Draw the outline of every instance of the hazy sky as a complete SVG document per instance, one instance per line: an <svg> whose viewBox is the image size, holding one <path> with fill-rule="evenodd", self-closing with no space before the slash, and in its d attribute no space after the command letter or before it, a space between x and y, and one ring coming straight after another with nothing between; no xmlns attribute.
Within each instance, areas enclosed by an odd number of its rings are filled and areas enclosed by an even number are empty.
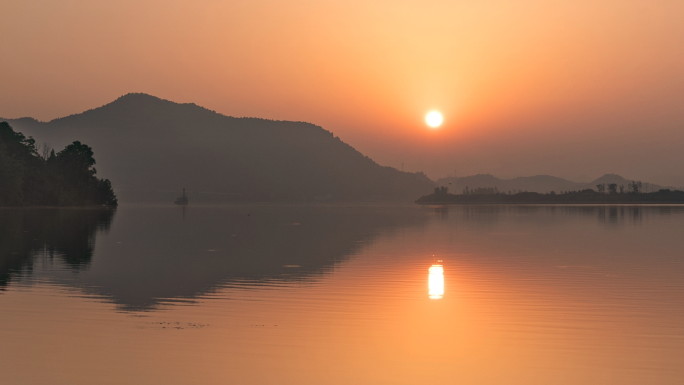
<svg viewBox="0 0 684 385"><path fill-rule="evenodd" d="M0 117L11 118L31 116L45 121L100 106L130 92L143 92L178 102L192 102L228 115L306 121L322 126L382 164L413 171L424 171L432 178L488 172L502 177L549 174L580 180L611 172L638 179L684 187L684 1L531 1L459 1L449 0L393 1L259 0L242 1L210 0L3 0L0 5L3 21L0 25ZM442 112L446 120L440 130L429 130L424 121L425 114L433 108Z"/></svg>

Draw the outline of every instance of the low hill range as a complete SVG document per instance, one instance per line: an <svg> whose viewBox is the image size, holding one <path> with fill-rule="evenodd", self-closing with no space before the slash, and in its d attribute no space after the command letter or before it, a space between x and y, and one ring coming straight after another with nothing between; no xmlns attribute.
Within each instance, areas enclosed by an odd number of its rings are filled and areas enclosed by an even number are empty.
<svg viewBox="0 0 684 385"><path fill-rule="evenodd" d="M319 201L395 201L412 202L418 197L431 193L438 186L447 186L451 193L460 194L466 188L495 188L503 192L525 191L542 193L581 190L611 183L627 186L630 181L618 175L607 174L591 182L581 183L546 175L503 179L487 174L439 179L436 183L421 172L411 173L378 164L323 128L310 123L225 116L192 103L181 104L140 93L130 93L104 106L44 123L32 118L5 119L15 130L35 139L37 144L59 149L77 140L93 148L98 175L110 180L121 203L139 203L145 202L170 203L186 188L192 203L263 201L286 202ZM647 192L669 187L643 183L643 190Z"/></svg>
<svg viewBox="0 0 684 385"><path fill-rule="evenodd" d="M110 179L121 202L172 202L186 187L192 202L267 201L367 201L384 200L411 201L433 190L434 184L425 174L404 172L378 164L323 128L310 123L229 117L193 104L180 104L145 94L138 93L125 95L104 106L47 122L41 122L31 118L5 119L14 129L34 138L39 145L47 143L54 148L60 148L76 140L91 146L96 157L98 174Z"/></svg>
<svg viewBox="0 0 684 385"><path fill-rule="evenodd" d="M554 192L558 193L568 191L578 191L586 189L597 189L597 185L603 184L607 185L613 183L626 189L632 181L616 174L606 174L590 182L574 182L563 178L546 175L541 175L525 177L519 177L511 179L501 179L489 174L480 174L471 176L442 178L437 181L437 186L444 186L449 188L449 192L453 194L462 194L466 187L470 190L480 188L495 188L501 192L528 192L547 193ZM664 186L648 183L642 183L642 190L645 192L657 191L661 189L676 189L675 187L669 186Z"/></svg>

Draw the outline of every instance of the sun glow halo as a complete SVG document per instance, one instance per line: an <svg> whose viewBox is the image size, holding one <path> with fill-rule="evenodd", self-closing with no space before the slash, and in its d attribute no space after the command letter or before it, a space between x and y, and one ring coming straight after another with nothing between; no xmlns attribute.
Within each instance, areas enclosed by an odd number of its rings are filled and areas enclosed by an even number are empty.
<svg viewBox="0 0 684 385"><path fill-rule="evenodd" d="M442 114L436 111L431 111L426 115L425 119L427 124L432 128L436 128L440 126L442 124L443 120Z"/></svg>

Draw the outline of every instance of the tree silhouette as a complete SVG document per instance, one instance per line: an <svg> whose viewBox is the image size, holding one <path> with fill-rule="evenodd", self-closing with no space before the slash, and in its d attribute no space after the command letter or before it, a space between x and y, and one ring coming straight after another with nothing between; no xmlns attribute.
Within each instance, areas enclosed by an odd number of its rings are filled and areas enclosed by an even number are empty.
<svg viewBox="0 0 684 385"><path fill-rule="evenodd" d="M118 204L109 180L97 178L92 148L77 141L69 145L57 154L47 145L42 148L40 155L33 139L13 130L7 122L0 122L0 206L39 205L105 205L110 206Z"/></svg>

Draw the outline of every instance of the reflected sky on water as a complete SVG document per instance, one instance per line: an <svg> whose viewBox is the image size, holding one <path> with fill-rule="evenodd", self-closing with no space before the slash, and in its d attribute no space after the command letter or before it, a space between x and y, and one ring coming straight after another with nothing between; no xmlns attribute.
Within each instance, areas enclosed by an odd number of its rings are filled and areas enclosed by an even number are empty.
<svg viewBox="0 0 684 385"><path fill-rule="evenodd" d="M469 206L437 207L354 205L190 207L184 213L180 207L121 207L117 210L0 210L0 339L0 368L8 383L65 384L111 383L378 384L453 383L506 384L677 384L684 375L684 258L684 208L673 206Z"/></svg>

